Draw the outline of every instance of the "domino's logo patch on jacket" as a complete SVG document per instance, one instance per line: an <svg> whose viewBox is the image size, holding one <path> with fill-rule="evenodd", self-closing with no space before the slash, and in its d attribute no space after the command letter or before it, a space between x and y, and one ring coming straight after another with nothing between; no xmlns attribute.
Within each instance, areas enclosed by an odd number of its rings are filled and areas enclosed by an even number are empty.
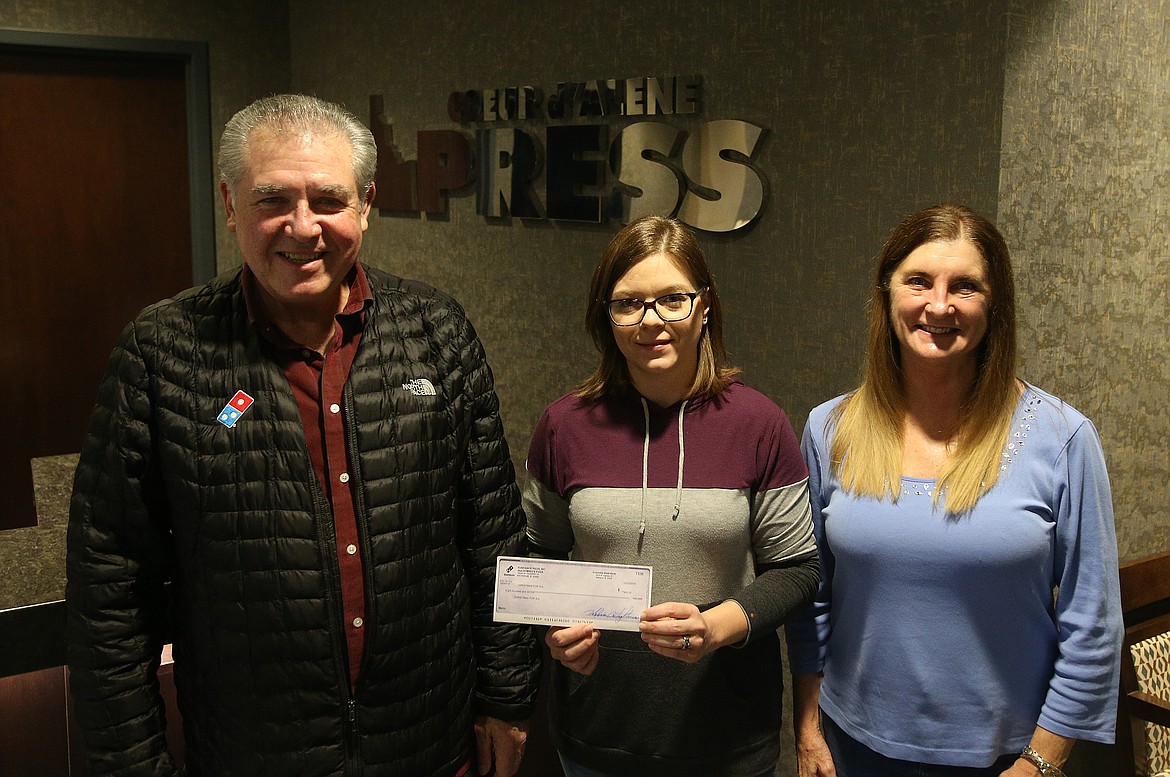
<svg viewBox="0 0 1170 777"><path fill-rule="evenodd" d="M232 428L243 414L249 409L254 402L254 398L240 389L232 398L219 414L217 420L226 427Z"/></svg>
<svg viewBox="0 0 1170 777"><path fill-rule="evenodd" d="M417 378L402 384L402 388L407 391L416 396L436 396L437 392L433 384L427 378Z"/></svg>

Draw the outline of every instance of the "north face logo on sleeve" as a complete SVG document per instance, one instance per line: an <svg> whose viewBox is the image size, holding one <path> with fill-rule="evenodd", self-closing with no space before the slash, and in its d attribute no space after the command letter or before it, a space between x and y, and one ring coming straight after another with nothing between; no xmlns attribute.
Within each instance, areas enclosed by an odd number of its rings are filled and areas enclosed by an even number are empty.
<svg viewBox="0 0 1170 777"><path fill-rule="evenodd" d="M435 396L437 393L433 385L428 379L422 378L417 378L402 384L402 388L417 396Z"/></svg>

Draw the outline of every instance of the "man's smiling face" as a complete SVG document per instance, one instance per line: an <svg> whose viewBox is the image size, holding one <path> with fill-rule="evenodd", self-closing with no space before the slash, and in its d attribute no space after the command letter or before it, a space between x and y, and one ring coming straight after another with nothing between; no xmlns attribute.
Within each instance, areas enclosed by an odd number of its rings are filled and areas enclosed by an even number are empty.
<svg viewBox="0 0 1170 777"><path fill-rule="evenodd" d="M336 314L343 302L342 284L357 258L368 223L371 198L361 199L352 165L352 149L347 139L334 131L278 133L263 127L254 130L248 141L247 171L233 191L225 182L220 185L227 212L229 229L235 232L244 258L256 278L266 305L282 313L317 312L329 307Z"/></svg>

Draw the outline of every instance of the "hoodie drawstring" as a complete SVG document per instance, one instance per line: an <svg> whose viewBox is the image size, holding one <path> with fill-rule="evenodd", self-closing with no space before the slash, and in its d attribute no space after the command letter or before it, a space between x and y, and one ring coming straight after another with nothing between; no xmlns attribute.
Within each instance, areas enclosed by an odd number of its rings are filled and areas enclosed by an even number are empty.
<svg viewBox="0 0 1170 777"><path fill-rule="evenodd" d="M641 511L639 533L639 541L644 537L646 525L645 507L648 488L648 456L650 441L650 420L648 404L645 399L641 398L644 420L644 445L642 467Z"/></svg>
<svg viewBox="0 0 1170 777"><path fill-rule="evenodd" d="M650 442L650 416L648 404L645 398L641 398L644 420L644 438L641 507L641 511L639 531L639 540L644 539L646 524L645 508L648 489L648 458ZM685 400L681 403L678 415L678 432L679 452L676 490L672 516L672 520L677 520L680 515L683 492L683 480L685 453L684 432L683 426L685 409L689 400Z"/></svg>
<svg viewBox="0 0 1170 777"><path fill-rule="evenodd" d="M679 447L678 470L675 503L673 511L672 520L677 520L681 511L681 505L683 493L683 471L685 454L683 426L684 411L688 400L684 400L680 407L678 418L678 437Z"/></svg>

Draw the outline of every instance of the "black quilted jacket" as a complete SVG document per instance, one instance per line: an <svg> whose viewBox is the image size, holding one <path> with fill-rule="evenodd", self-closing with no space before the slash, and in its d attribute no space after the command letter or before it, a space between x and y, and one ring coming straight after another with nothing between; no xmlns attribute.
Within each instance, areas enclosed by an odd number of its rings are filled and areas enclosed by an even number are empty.
<svg viewBox="0 0 1170 777"><path fill-rule="evenodd" d="M77 470L68 538L68 633L72 688L94 774L172 774L154 672L161 642L169 627L174 639L175 670L191 775L385 775L450 777L473 749L472 718L480 713L512 721L530 716L540 656L529 628L492 623L494 558L522 551L524 524L489 368L472 327L456 302L427 286L368 269L374 300L345 392L349 455L363 543L368 615L364 663L355 694L349 691L331 513L312 469L294 396L247 315L237 270L147 309L125 329L109 361ZM231 429L216 420L238 389L256 400Z"/></svg>

